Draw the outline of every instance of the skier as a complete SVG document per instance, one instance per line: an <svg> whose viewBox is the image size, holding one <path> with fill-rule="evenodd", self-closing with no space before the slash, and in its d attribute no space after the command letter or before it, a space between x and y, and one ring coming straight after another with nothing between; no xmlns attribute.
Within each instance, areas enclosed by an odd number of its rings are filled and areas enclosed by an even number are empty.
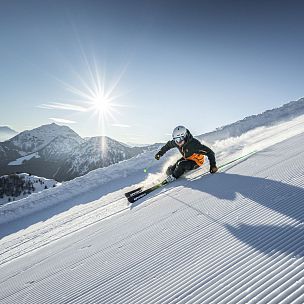
<svg viewBox="0 0 304 304"><path fill-rule="evenodd" d="M168 167L166 172L167 176L166 181L171 182L178 178L186 172L186 171L195 169L204 164L204 156L207 155L209 161L210 167L210 173L215 173L219 170L216 165L215 155L213 151L208 147L200 143L200 141L194 138L190 132L183 126L177 126L173 131L172 138L173 136L173 140L168 141L160 150L155 156L155 159L158 160L169 150L176 147L178 148L183 157L178 160L174 165Z"/></svg>

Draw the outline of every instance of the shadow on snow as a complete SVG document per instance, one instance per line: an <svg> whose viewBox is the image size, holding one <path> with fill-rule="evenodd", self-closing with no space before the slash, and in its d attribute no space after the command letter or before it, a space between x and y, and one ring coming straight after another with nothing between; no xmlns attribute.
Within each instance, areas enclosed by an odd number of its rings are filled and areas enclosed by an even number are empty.
<svg viewBox="0 0 304 304"><path fill-rule="evenodd" d="M261 205L288 217L294 220L291 224L256 225L240 224L236 226L224 224L224 227L230 231L230 233L243 242L259 250L269 254L273 254L277 252L282 252L296 256L304 256L304 189L278 181L255 177L233 174L219 173L211 177L197 179L188 183L187 187L203 192L209 193L211 195L218 198L233 201L238 193L247 198Z"/></svg>

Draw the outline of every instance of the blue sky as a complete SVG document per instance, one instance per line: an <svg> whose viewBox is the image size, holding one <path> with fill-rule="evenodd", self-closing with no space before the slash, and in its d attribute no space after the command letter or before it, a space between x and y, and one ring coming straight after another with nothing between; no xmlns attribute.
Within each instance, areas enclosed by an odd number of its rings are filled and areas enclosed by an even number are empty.
<svg viewBox="0 0 304 304"><path fill-rule="evenodd" d="M246 117L303 97L304 69L304 31L302 14L304 6L300 1L172 1L112 1L0 1L0 104L0 125L7 125L19 131L54 122L68 125L82 136L106 135L123 142L150 143L169 140L172 129L182 123L194 134L201 134Z"/></svg>

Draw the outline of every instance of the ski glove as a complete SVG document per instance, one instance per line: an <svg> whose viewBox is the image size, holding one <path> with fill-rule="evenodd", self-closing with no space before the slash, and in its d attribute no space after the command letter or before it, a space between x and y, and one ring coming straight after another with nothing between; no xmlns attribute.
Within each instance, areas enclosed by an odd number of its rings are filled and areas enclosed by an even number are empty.
<svg viewBox="0 0 304 304"><path fill-rule="evenodd" d="M218 170L217 166L215 164L214 166L210 166L210 168L209 172L212 174L217 172Z"/></svg>
<svg viewBox="0 0 304 304"><path fill-rule="evenodd" d="M158 160L159 160L161 156L162 155L158 153L155 155L155 159Z"/></svg>

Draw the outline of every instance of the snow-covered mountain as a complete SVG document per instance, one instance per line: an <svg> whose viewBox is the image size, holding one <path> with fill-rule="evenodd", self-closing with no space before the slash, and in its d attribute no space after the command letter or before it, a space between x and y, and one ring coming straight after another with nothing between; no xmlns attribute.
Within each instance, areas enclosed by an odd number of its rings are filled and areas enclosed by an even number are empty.
<svg viewBox="0 0 304 304"><path fill-rule="evenodd" d="M19 133L7 126L0 126L0 142L6 141L7 140L13 137L17 134Z"/></svg>
<svg viewBox="0 0 304 304"><path fill-rule="evenodd" d="M126 146L127 145L130 147L146 147L150 145L148 144L141 144L130 142L126 142Z"/></svg>
<svg viewBox="0 0 304 304"><path fill-rule="evenodd" d="M52 178L59 168L62 162L67 158L68 158L75 148L84 141L79 135L68 127L58 125L53 123L48 125L44 125L35 129L22 132L9 140L0 144L0 175L18 172L23 172L32 173L38 176L43 176L48 178Z"/></svg>
<svg viewBox="0 0 304 304"><path fill-rule="evenodd" d="M10 140L16 149L18 149L21 155L24 155L39 151L45 148L49 145L52 145L52 148L60 143L60 147L53 152L57 153L59 149L62 150L63 154L65 150L72 151L74 146L79 144L84 141L79 135L67 126L60 126L54 123L46 125L44 125L35 129L22 132ZM69 142L65 143L66 138ZM53 140L56 142L52 144Z"/></svg>
<svg viewBox="0 0 304 304"><path fill-rule="evenodd" d="M55 177L59 180L66 179L71 179L85 174L97 168L103 168L138 155L143 152L156 149L160 144L152 145L145 147L131 147L105 136L93 137L87 140L74 149L73 153L62 165Z"/></svg>
<svg viewBox="0 0 304 304"><path fill-rule="evenodd" d="M31 154L38 153L38 157L43 157L47 160L58 159L72 152L75 147L84 141L79 135L69 128L65 126L59 126L54 123L48 125L44 125L35 129L22 132L10 139L0 144L0 157L2 165L11 161ZM29 156L26 160L30 160Z"/></svg>
<svg viewBox="0 0 304 304"><path fill-rule="evenodd" d="M9 162L18 158L21 156L18 149L10 142L9 141L5 141L7 142L0 143L0 169L7 165Z"/></svg>
<svg viewBox="0 0 304 304"><path fill-rule="evenodd" d="M145 147L131 147L107 137L96 137L83 139L75 132L67 126L60 126L53 123L30 130L21 133L9 140L0 144L0 175L16 172L26 172L49 178L53 178L60 181L68 180L83 175L92 170L110 165L130 158L146 151L156 149L159 145L156 144Z"/></svg>
<svg viewBox="0 0 304 304"><path fill-rule="evenodd" d="M46 190L0 208L0 281L1 287L0 300L2 304L21 303L112 303L141 303L185 303L230 304L243 303L270 304L302 304L304 300L304 241L303 236L304 210L303 206L304 196L304 115L269 127L263 125L233 138L217 141L214 147L220 171L213 175L205 175L208 165L154 192L132 205L128 205L124 193L141 185L149 184L159 178L164 170L179 155L173 151L151 165L148 176L143 169L153 156L152 151L108 167L95 170L55 188ZM239 161L229 162L247 154Z"/></svg>

